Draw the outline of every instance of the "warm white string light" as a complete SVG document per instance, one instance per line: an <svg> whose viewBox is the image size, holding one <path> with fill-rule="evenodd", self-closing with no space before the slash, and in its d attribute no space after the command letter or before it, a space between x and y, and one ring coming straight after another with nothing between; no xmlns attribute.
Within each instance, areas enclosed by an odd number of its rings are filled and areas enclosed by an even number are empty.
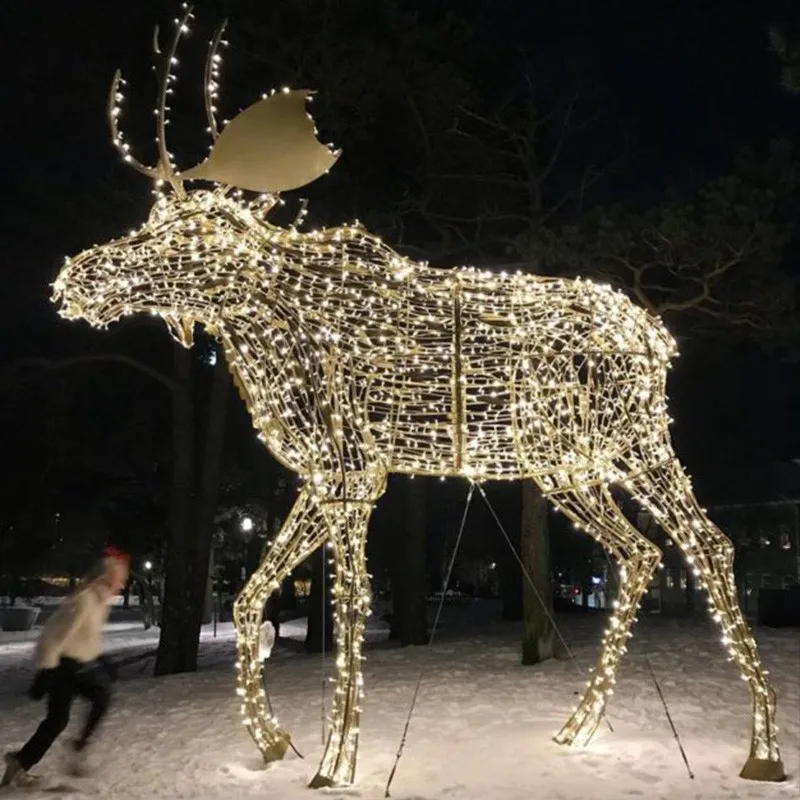
<svg viewBox="0 0 800 800"><path fill-rule="evenodd" d="M641 601L662 553L624 518L608 488L619 484L651 512L664 531L678 543L707 590L712 613L722 629L723 642L753 693L751 752L742 776L775 781L784 778L775 725L775 700L753 638L738 607L732 571L733 547L700 507L670 445L665 385L675 343L660 321L611 288L586 281L462 269L442 270L403 258L358 224L308 232L271 225L266 216L280 198L271 191L250 202L227 189L184 191L181 178L163 158L158 167L135 167L177 188L158 195L149 219L139 230L68 260L53 286L61 314L101 327L133 313L162 316L178 341L190 347L196 323L221 339L232 373L259 437L272 454L304 480L296 505L236 602L238 690L245 725L267 761L283 757L291 738L267 709L258 648L264 604L293 568L328 540L335 568L336 682L328 741L313 786L348 785L354 780L363 689L362 648L370 597L365 551L367 523L389 472L462 476L472 481L533 478L558 507L599 542L620 564L620 590L587 691L556 739L562 743L589 742L601 719ZM118 130L114 104L111 115L114 142L127 155ZM205 86L209 94L217 88L215 72Z"/></svg>

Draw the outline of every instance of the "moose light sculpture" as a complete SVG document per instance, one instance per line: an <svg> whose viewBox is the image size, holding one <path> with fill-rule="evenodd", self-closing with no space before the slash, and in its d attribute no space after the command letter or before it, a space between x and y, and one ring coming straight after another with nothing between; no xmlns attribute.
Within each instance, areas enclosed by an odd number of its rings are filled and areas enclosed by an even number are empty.
<svg viewBox="0 0 800 800"><path fill-rule="evenodd" d="M708 594L711 612L722 629L722 641L752 693L752 738L742 777L776 781L784 778L775 725L776 702L754 640L738 606L732 568L733 546L700 507L669 440L665 382L675 343L661 322L619 292L593 282L464 269L439 269L401 257L358 224L312 231L273 225L266 219L280 193L309 183L332 166L338 154L320 144L305 108L308 92L276 93L247 108L219 133L215 113L221 31L212 39L206 70L206 109L214 145L206 162L181 173L173 163L166 142L166 99L174 81L175 49L191 18L186 7L163 65L156 118L160 159L156 167L145 166L131 156L118 128L121 80L115 76L109 106L112 137L127 162L156 181L157 197L147 222L137 231L68 259L53 285L61 315L101 327L132 314L157 314L187 348L197 323L218 338L258 435L270 452L304 481L293 510L235 603L239 688L245 725L267 762L283 758L291 737L266 710L259 645L264 602L292 569L326 542L335 564L336 682L329 736L312 787L348 785L355 777L362 694L362 643L370 596L365 560L366 526L389 472L463 477L471 481L534 479L553 503L606 549L619 565L621 586L586 693L555 739L561 744L588 743L601 721L639 604L660 561L661 551L628 522L611 496L611 486L624 487L678 545ZM187 190L188 179L203 179L215 188ZM248 202L236 188L262 193Z"/></svg>

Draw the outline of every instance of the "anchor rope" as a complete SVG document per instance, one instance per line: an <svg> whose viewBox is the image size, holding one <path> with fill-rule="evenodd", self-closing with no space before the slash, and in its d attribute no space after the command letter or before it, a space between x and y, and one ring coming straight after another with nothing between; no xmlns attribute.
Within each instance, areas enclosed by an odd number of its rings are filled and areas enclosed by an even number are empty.
<svg viewBox="0 0 800 800"><path fill-rule="evenodd" d="M677 730L675 726L666 701L649 657L645 658L653 682L664 709L669 724L687 770L689 778L693 780L695 776L691 768L684 748Z"/></svg>
<svg viewBox="0 0 800 800"><path fill-rule="evenodd" d="M448 588L462 539L468 513L475 490L475 483L470 483L464 510L454 548L443 583L442 592L437 611L433 624L427 647L431 648L437 630L447 593ZM386 784L384 798L390 798L390 788L396 773L399 763L404 751L411 721L423 680L425 668L423 664L420 670L412 699L393 766Z"/></svg>
<svg viewBox="0 0 800 800"><path fill-rule="evenodd" d="M428 648L432 646L446 597L447 591L462 538L469 509L476 487L481 495L494 520L508 545L510 550L565 650L568 654L577 673L583 678L583 673L572 650L569 646L554 618L518 553L509 535L480 483L471 482L453 554L450 560L443 585L442 593L428 643ZM395 760L386 785L384 797L391 798L390 789L406 744L411 721L416 706L424 675L424 666L420 671L405 723ZM604 719L610 731L615 732L611 723L604 712Z"/></svg>
<svg viewBox="0 0 800 800"><path fill-rule="evenodd" d="M518 564L558 637L570 658L573 666L582 679L584 674L577 662L574 652L568 645L560 629L537 587L513 544L511 539L484 490L482 485L478 484L478 489L507 543L515 559ZM610 731L614 732L613 726L604 711L604 719Z"/></svg>

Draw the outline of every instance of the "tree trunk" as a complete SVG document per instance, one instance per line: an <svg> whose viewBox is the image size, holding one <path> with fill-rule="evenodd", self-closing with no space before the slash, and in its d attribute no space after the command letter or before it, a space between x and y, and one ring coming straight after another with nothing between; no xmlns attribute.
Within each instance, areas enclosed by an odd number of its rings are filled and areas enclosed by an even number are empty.
<svg viewBox="0 0 800 800"><path fill-rule="evenodd" d="M294 573L291 573L283 582L281 592L281 607L287 610L297 610L297 600L295 590L295 580Z"/></svg>
<svg viewBox="0 0 800 800"><path fill-rule="evenodd" d="M307 632L305 643L305 648L308 653L330 652L334 647L333 610L332 595L331 590L333 579L328 562L327 548L324 544L312 557L312 571Z"/></svg>
<svg viewBox="0 0 800 800"><path fill-rule="evenodd" d="M747 551L744 545L736 548L733 567L734 571L734 578L740 605L745 615L749 610L749 598L747 592ZM800 559L800 552L797 557ZM800 583L800 578L797 582Z"/></svg>
<svg viewBox="0 0 800 800"><path fill-rule="evenodd" d="M391 589L391 605L389 638L396 641L400 640L402 634L403 618L403 609L405 605L405 599L406 583L402 558L402 542L405 531L405 521L400 513L391 516L387 523L389 527L389 544L392 555L389 562L389 570ZM388 489L389 503L393 502L394 496L394 487L401 478L391 477L389 481Z"/></svg>
<svg viewBox="0 0 800 800"><path fill-rule="evenodd" d="M156 664L156 674L169 674L196 670L200 629L202 624L216 508L218 500L220 471L230 379L223 353L219 352L214 370L205 431L205 439L196 494L194 490L195 443L194 408L191 392L191 353L176 346L175 355L176 375L181 385L173 401L174 416L173 493L163 621Z"/></svg>
<svg viewBox="0 0 800 800"><path fill-rule="evenodd" d="M590 608L589 602L593 589L592 579L593 573L593 557L585 562L581 585L582 597L582 608L586 610Z"/></svg>
<svg viewBox="0 0 800 800"><path fill-rule="evenodd" d="M209 556L209 563L206 581L206 589L204 598L203 613L203 625L213 622L214 608L214 581L215 563L214 550L212 545Z"/></svg>
<svg viewBox="0 0 800 800"><path fill-rule="evenodd" d="M206 433L200 468L199 485L194 505L194 530L190 532L194 539L194 548L190 588L193 614L190 620L193 646L187 653L187 661L192 664L191 671L196 669L200 630L203 623L207 596L210 601L209 571L212 555L212 545L215 526L214 519L217 509L219 497L221 466L225 436L227 409L231 380L222 348L218 347L217 358L214 368L205 429Z"/></svg>
<svg viewBox="0 0 800 800"><path fill-rule="evenodd" d="M406 509L405 524L396 526L394 530L396 538L394 552L393 606L390 636L398 640L401 646L423 645L428 643L427 611L426 494L426 483L421 479L405 479Z"/></svg>
<svg viewBox="0 0 800 800"><path fill-rule="evenodd" d="M613 608L613 603L619 599L619 595L621 584L618 562L610 559L607 555L604 570L605 577L604 582L604 609Z"/></svg>
<svg viewBox="0 0 800 800"><path fill-rule="evenodd" d="M264 618L270 622L273 626L275 637L275 641L279 640L280 632L281 602L281 594L280 590L276 590L267 600L265 607Z"/></svg>
<svg viewBox="0 0 800 800"><path fill-rule="evenodd" d="M191 614L189 586L191 556L189 523L192 503L194 468L194 406L192 392L192 361L190 352L176 344L173 347L174 372L177 385L172 394L173 423L172 440L172 482L170 500L169 535L166 554L164 590L159 644L155 667L155 675L176 673L190 669L187 665L186 624Z"/></svg>
<svg viewBox="0 0 800 800"><path fill-rule="evenodd" d="M532 578L533 588L526 578L523 587L523 610L522 663L526 665L536 664L554 656L554 641L552 591L550 579L550 567L546 501L536 483L531 480L523 480L522 486L521 558L527 573Z"/></svg>
<svg viewBox="0 0 800 800"><path fill-rule="evenodd" d="M695 577L693 572L691 566L687 565L686 570L685 606L687 614L693 614L695 607Z"/></svg>

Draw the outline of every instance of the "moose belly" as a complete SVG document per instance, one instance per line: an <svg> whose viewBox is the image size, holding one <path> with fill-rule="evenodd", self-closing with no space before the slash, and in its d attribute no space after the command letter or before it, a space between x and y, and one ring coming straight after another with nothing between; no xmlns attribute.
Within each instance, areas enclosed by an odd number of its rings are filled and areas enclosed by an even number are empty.
<svg viewBox="0 0 800 800"><path fill-rule="evenodd" d="M408 320L401 352L393 352L383 368L373 362L369 386L369 414L372 431L380 450L388 455L391 470L406 473L436 475L459 475L477 480L516 479L520 474L513 422L513 384L518 375L522 346L510 337L508 326L485 322L481 311L448 287L446 301L426 307L424 313Z"/></svg>
<svg viewBox="0 0 800 800"><path fill-rule="evenodd" d="M379 449L388 455L392 471L412 474L446 476L458 475L479 480L514 479L520 476L514 436L512 398L506 358L499 357L471 365L469 360L433 362L425 368L399 372L390 380L373 382L370 393L371 429Z"/></svg>

